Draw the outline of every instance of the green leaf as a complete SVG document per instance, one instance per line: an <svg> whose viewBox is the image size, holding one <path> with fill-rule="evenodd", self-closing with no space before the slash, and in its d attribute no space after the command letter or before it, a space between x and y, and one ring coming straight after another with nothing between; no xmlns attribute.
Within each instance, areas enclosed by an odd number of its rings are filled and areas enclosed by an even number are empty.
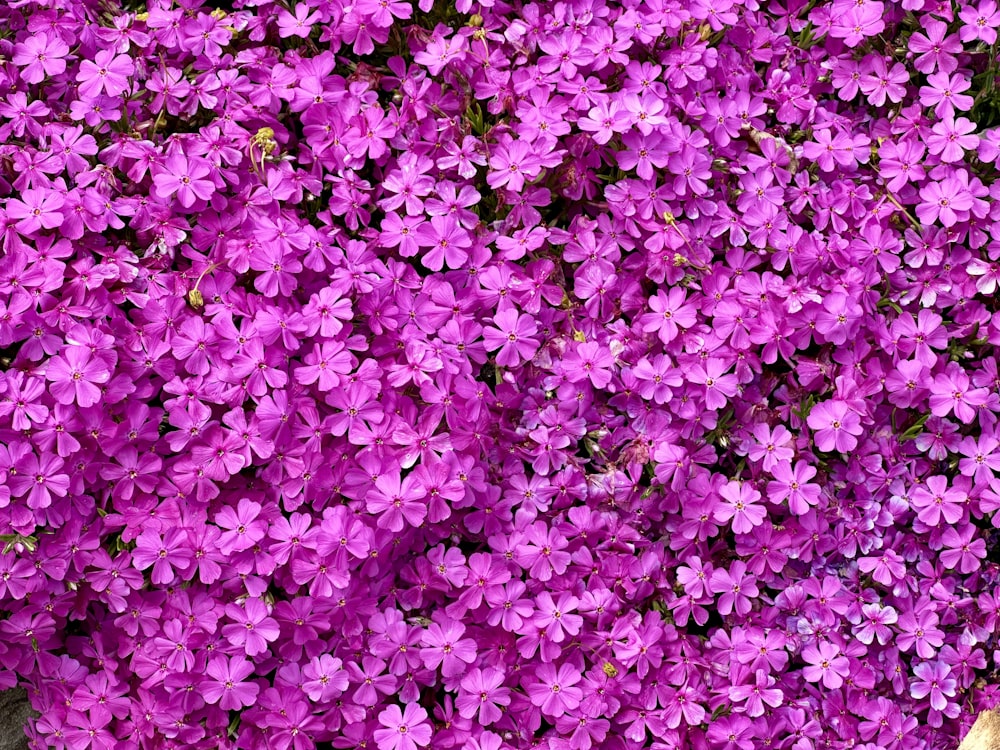
<svg viewBox="0 0 1000 750"><path fill-rule="evenodd" d="M228 734L231 739L236 739L238 735L238 731L241 721L241 715L234 712L227 730Z"/></svg>
<svg viewBox="0 0 1000 750"><path fill-rule="evenodd" d="M929 417L929 414L925 414L918 418L917 421L901 434L899 438L900 442L903 442L914 438L923 432L923 428Z"/></svg>
<svg viewBox="0 0 1000 750"><path fill-rule="evenodd" d="M37 538L34 536L24 536L17 533L13 534L0 535L0 540L4 545L3 550L3 554L7 554L14 550L16 547L21 546L29 552L34 552L37 547Z"/></svg>

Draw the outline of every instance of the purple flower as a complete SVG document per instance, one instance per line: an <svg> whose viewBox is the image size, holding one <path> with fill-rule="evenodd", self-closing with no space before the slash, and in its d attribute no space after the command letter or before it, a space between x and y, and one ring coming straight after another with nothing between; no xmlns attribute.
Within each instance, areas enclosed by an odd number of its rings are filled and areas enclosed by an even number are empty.
<svg viewBox="0 0 1000 750"><path fill-rule="evenodd" d="M16 470L8 479L10 492L17 497L24 497L29 508L36 509L51 507L54 498L65 497L71 487L70 476L63 472L65 462L60 458L50 454L37 455L30 451L15 464Z"/></svg>
<svg viewBox="0 0 1000 750"><path fill-rule="evenodd" d="M825 688L833 690L841 686L850 673L850 664L848 659L835 644L828 642L821 642L808 644L802 651L802 656L808 665L803 670L803 676L810 682L822 683Z"/></svg>
<svg viewBox="0 0 1000 750"><path fill-rule="evenodd" d="M19 198L8 198L6 205L6 215L17 221L14 225L18 232L26 236L33 235L43 230L55 229L61 226L65 220L63 211L66 200L53 190L29 188L22 191Z"/></svg>
<svg viewBox="0 0 1000 750"><path fill-rule="evenodd" d="M421 706L408 702L402 712L397 705L391 705L379 713L378 720L383 727L374 731L374 737L379 750L415 750L419 746L426 746L430 743L433 733L431 726L427 723L428 714Z"/></svg>
<svg viewBox="0 0 1000 750"><path fill-rule="evenodd" d="M985 405L988 392L982 388L972 388L969 377L960 368L950 367L943 373L936 375L930 387L931 391L929 401L931 411L935 416L944 417L954 412L956 418L967 425L976 418L976 408Z"/></svg>
<svg viewBox="0 0 1000 750"><path fill-rule="evenodd" d="M55 77L61 75L66 69L65 57L69 54L69 46L55 34L41 32L28 37L14 46L13 63L22 68L20 74L25 83L34 84L39 83L47 77Z"/></svg>
<svg viewBox="0 0 1000 750"><path fill-rule="evenodd" d="M910 693L912 697L919 699L928 697L931 708L938 711L943 711L947 706L949 697L954 697L956 693L957 681L949 675L951 671L948 665L941 661L923 662L914 666L914 674L918 679L913 681L910 686Z"/></svg>
<svg viewBox="0 0 1000 750"><path fill-rule="evenodd" d="M226 617L233 622L222 627L222 635L234 646L243 649L247 656L253 657L266 652L269 644L278 638L280 631L277 621L270 617L268 607L258 598L247 598L242 605L230 604L225 607Z"/></svg>
<svg viewBox="0 0 1000 750"><path fill-rule="evenodd" d="M734 611L739 616L745 616L752 611L752 599L758 596L760 592L756 584L756 576L747 573L747 565L742 561L734 561L729 569L717 568L711 575L711 588L714 594L720 594L718 608L719 614L728 615Z"/></svg>
<svg viewBox="0 0 1000 750"><path fill-rule="evenodd" d="M963 23L958 35L963 43L975 40L980 40L989 45L994 44L997 40L996 28L1000 25L1000 13L994 0L982 0L977 6L965 5L959 12L959 17Z"/></svg>
<svg viewBox="0 0 1000 750"><path fill-rule="evenodd" d="M521 191L525 184L525 180L535 178L541 166L537 157L532 152L531 146L525 141L507 138L492 150L489 165L492 169L487 178L488 185L494 189L506 186L510 190L516 192Z"/></svg>
<svg viewBox="0 0 1000 750"><path fill-rule="evenodd" d="M326 653L312 659L302 672L306 680L301 687L313 702L327 702L340 695L349 685L349 678L343 667L343 661Z"/></svg>
<svg viewBox="0 0 1000 750"><path fill-rule="evenodd" d="M398 472L380 475L375 481L374 486L366 495L366 505L369 512L378 515L378 526L394 532L402 531L406 525L421 526L427 514L425 495L415 476L411 474L403 478Z"/></svg>
<svg viewBox="0 0 1000 750"><path fill-rule="evenodd" d="M588 379L595 388L604 388L612 381L612 369L615 363L615 358L607 349L596 342L585 342L577 345L573 351L567 354L563 361L567 371L567 378L572 382L578 382Z"/></svg>
<svg viewBox="0 0 1000 750"><path fill-rule="evenodd" d="M683 289L674 288L667 292L660 291L653 297L649 301L651 312L643 316L641 320L644 330L648 332L656 332L663 343L668 344L678 336L681 328L688 328L695 324L696 318L694 305L686 303L686 296Z"/></svg>
<svg viewBox="0 0 1000 750"><path fill-rule="evenodd" d="M198 201L207 201L215 191L215 184L207 178L211 173L211 168L207 162L199 159L189 159L180 153L169 156L162 166L162 171L157 171L154 175L155 192L157 196L165 199L176 195L179 203L185 208L190 208Z"/></svg>
<svg viewBox="0 0 1000 750"><path fill-rule="evenodd" d="M581 673L571 665L565 663L558 666L551 664L543 664L537 668L534 677L536 681L529 682L526 686L526 692L533 705L539 708L546 717L557 718L578 707L583 697L583 692L577 685L582 677Z"/></svg>
<svg viewBox="0 0 1000 750"><path fill-rule="evenodd" d="M488 351L499 350L496 355L496 363L503 367L517 366L523 360L530 360L536 353L540 344L534 336L538 329L534 320L529 316L519 314L514 308L507 308L498 312L493 319L497 327L487 326L483 328L483 337Z"/></svg>
<svg viewBox="0 0 1000 750"><path fill-rule="evenodd" d="M754 461L761 461L762 469L773 473L775 468L781 464L790 461L796 453L789 446L792 436L790 432L782 425L777 425L773 430L766 424L759 424L754 427L753 434L756 441L748 448L748 457Z"/></svg>
<svg viewBox="0 0 1000 750"><path fill-rule="evenodd" d="M466 630L465 626L455 621L450 621L443 624L432 623L422 638L421 660L428 669L436 669L440 667L443 675L447 678L460 677L475 659L477 650L475 640L462 637Z"/></svg>
<svg viewBox="0 0 1000 750"><path fill-rule="evenodd" d="M981 565L980 561L987 556L987 548L985 540L981 538L976 538L976 529L972 526L968 526L963 529L958 530L953 527L946 528L942 536L942 541L945 547L941 554L941 562L946 568L957 569L963 574L969 574L979 569Z"/></svg>
<svg viewBox="0 0 1000 750"><path fill-rule="evenodd" d="M763 670L757 670L754 674L754 683L730 687L729 692L729 699L743 704L747 715L753 717L760 716L765 713L765 704L774 708L780 705L783 701L784 695L782 690L773 686L777 683L777 679Z"/></svg>
<svg viewBox="0 0 1000 750"><path fill-rule="evenodd" d="M148 528L141 532L136 539L136 547L132 554L133 563L139 571L152 567L151 580L153 584L165 584L173 582L177 571L182 573L190 567L192 560L192 553L188 547L186 535L183 530L177 527L171 527L161 534L153 528Z"/></svg>
<svg viewBox="0 0 1000 750"><path fill-rule="evenodd" d="M476 717L480 724L487 726L500 720L503 715L502 708L511 705L510 688L503 687L505 675L500 670L492 668L481 669L473 667L461 682L461 691L456 701L456 705L462 717L469 719Z"/></svg>
<svg viewBox="0 0 1000 750"><path fill-rule="evenodd" d="M929 75L927 79L928 85L920 88L920 103L924 106L935 106L934 112L936 116L943 119L952 117L956 109L960 111L969 111L973 104L973 97L962 93L971 87L971 82L958 73L953 74L938 72Z"/></svg>
<svg viewBox="0 0 1000 750"><path fill-rule="evenodd" d="M207 679L202 682L200 690L202 697L209 703L218 703L223 710L240 710L253 704L259 692L258 684L245 681L254 671L254 665L240 654L230 657L220 655L211 659L205 668Z"/></svg>
<svg viewBox="0 0 1000 750"><path fill-rule="evenodd" d="M103 93L110 97L114 97L129 91L129 77L135 73L135 64L129 56L117 53L112 49L101 49L95 56L93 61L86 59L82 60L76 79L79 84L78 90L81 97L90 100Z"/></svg>
<svg viewBox="0 0 1000 750"><path fill-rule="evenodd" d="M767 514L766 509L757 504L761 498L761 493L748 484L735 481L730 481L719 490L719 494L724 502L716 508L714 515L716 520L724 523L732 520L733 531L739 534L749 533L754 527L762 523Z"/></svg>
<svg viewBox="0 0 1000 750"><path fill-rule="evenodd" d="M813 438L818 449L825 452L835 450L841 453L848 453L857 446L857 438L863 431L858 414L851 410L847 403L839 400L830 400L816 405L810 412L807 421L808 426L814 431Z"/></svg>

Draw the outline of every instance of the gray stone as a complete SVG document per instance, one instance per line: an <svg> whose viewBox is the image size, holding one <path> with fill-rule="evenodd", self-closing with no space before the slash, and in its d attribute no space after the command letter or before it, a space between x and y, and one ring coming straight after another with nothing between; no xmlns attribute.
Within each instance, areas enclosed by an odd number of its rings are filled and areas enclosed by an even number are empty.
<svg viewBox="0 0 1000 750"><path fill-rule="evenodd" d="M18 688L0 692L0 750L27 750L28 742L24 730L25 723L33 714L26 692L22 689Z"/></svg>

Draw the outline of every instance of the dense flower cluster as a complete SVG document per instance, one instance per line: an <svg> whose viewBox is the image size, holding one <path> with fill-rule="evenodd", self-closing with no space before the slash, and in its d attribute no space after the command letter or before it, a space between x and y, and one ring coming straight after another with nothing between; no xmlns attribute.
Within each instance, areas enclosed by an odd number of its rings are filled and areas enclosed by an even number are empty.
<svg viewBox="0 0 1000 750"><path fill-rule="evenodd" d="M121 6L117 0L9 0L0 7L0 684L25 684L38 715L29 728L35 748L132 748L564 750L790 750L951 748L977 711L995 705L1000 621L1000 361L1000 243L998 5L992 0L786 0L456 0L240 0L223 9L192 0Z"/></svg>

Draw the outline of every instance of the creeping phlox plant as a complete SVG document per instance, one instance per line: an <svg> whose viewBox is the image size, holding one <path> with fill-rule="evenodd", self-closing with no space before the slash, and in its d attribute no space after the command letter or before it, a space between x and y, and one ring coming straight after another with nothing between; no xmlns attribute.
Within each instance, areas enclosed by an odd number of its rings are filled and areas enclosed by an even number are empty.
<svg viewBox="0 0 1000 750"><path fill-rule="evenodd" d="M28 727L33 747L454 750L951 749L978 712L999 703L1000 511L1000 240L998 8L994 1L477 0L238 0L224 9L197 1L7 0L0 11L0 687L24 685L37 714Z"/></svg>

